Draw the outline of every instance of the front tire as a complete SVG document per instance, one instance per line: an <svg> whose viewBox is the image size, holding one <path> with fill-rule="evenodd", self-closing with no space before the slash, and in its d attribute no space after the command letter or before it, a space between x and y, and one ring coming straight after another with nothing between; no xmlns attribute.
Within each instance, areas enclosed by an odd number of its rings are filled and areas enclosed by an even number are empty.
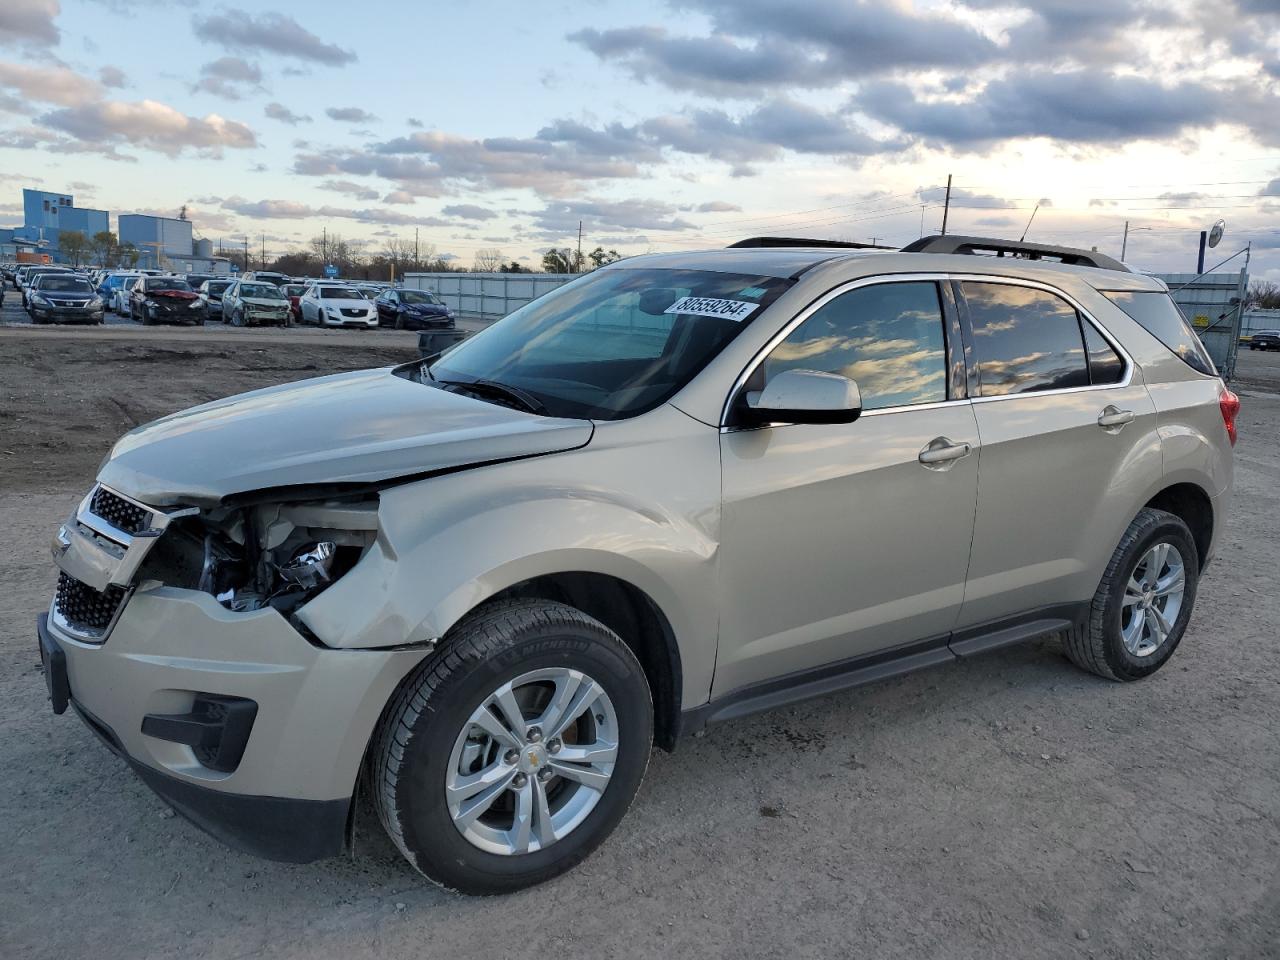
<svg viewBox="0 0 1280 960"><path fill-rule="evenodd" d="M610 834L630 806L647 767L652 737L652 702L643 670L632 652L611 629L570 606L536 599L495 602L474 612L452 629L439 650L407 679L387 709L372 748L375 802L385 829L409 862L427 877L448 888L474 894L499 894L546 881L581 862Z"/></svg>
<svg viewBox="0 0 1280 960"><path fill-rule="evenodd" d="M1192 534L1183 519L1162 510L1143 508L1129 526L1109 562L1091 606L1089 621L1066 634L1064 646L1067 657L1081 668L1115 681L1133 681L1153 674L1172 656L1184 633L1194 607L1199 577L1199 556Z"/></svg>

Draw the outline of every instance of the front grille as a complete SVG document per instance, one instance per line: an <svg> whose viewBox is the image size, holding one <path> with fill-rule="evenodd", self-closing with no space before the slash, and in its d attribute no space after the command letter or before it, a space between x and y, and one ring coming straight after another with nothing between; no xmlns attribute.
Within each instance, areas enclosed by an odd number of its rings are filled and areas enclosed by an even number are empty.
<svg viewBox="0 0 1280 960"><path fill-rule="evenodd" d="M90 503L90 509L93 514L110 523L118 529L134 536L150 527L150 512L118 496L100 485L95 492Z"/></svg>
<svg viewBox="0 0 1280 960"><path fill-rule="evenodd" d="M341 312L343 316L351 318L366 318L368 314L368 309L350 308L341 308Z"/></svg>
<svg viewBox="0 0 1280 960"><path fill-rule="evenodd" d="M55 598L55 611L76 631L100 636L111 624L125 596L124 588L110 584L105 592L100 592L65 573L60 573Z"/></svg>

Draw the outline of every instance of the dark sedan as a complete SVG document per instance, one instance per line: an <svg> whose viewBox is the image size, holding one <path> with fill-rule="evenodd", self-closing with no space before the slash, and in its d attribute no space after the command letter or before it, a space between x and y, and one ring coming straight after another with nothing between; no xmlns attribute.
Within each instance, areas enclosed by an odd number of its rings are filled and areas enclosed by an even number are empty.
<svg viewBox="0 0 1280 960"><path fill-rule="evenodd" d="M393 325L396 329L411 330L442 330L453 329L455 325L453 315L449 309L435 294L425 290L395 289L383 292L375 301L377 309L379 326Z"/></svg>
<svg viewBox="0 0 1280 960"><path fill-rule="evenodd" d="M1280 331L1274 330L1264 330L1253 334L1249 339L1248 343L1250 350L1280 350Z"/></svg>
<svg viewBox="0 0 1280 960"><path fill-rule="evenodd" d="M204 325L206 305L184 279L177 277L144 277L135 284L130 295L129 306L130 317L147 325L159 323L190 323Z"/></svg>
<svg viewBox="0 0 1280 960"><path fill-rule="evenodd" d="M89 281L85 278L63 273L50 273L39 276L27 290L27 309L34 324L53 323L82 323L101 324L104 320L104 304Z"/></svg>

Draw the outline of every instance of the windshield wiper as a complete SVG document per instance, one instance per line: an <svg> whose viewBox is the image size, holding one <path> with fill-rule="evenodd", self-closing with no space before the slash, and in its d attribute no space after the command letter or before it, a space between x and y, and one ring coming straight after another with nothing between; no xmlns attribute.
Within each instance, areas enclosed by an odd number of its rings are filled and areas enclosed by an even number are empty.
<svg viewBox="0 0 1280 960"><path fill-rule="evenodd" d="M446 387L451 387L476 394L482 397L486 396L516 401L519 406L536 415L547 415L547 409L544 403L528 392L520 388L487 379L479 379L471 381L436 380L428 369L428 373L436 383Z"/></svg>

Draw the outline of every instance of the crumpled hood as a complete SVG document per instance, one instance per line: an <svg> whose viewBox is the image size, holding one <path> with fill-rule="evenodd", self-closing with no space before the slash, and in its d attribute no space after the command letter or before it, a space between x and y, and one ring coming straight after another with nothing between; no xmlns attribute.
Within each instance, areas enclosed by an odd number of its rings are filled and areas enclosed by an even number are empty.
<svg viewBox="0 0 1280 960"><path fill-rule="evenodd" d="M332 483L369 483L481 463L568 450L586 445L594 429L591 421L542 417L407 380L386 368L318 378L259 390L192 408L136 428L119 440L99 473L99 481L143 502L158 506L178 504L213 506L225 497L267 488Z"/></svg>

